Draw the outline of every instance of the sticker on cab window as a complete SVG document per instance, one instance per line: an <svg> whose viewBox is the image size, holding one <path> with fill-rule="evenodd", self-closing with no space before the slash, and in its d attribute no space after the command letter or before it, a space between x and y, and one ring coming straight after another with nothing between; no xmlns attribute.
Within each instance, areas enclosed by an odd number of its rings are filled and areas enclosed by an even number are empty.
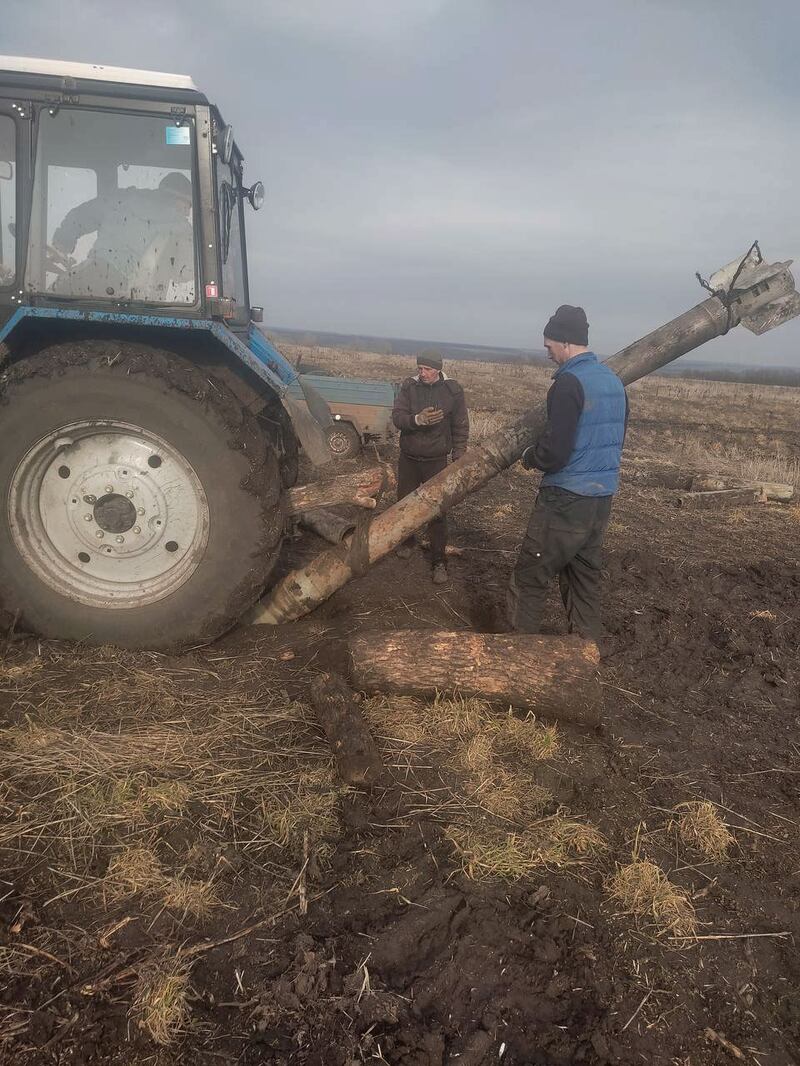
<svg viewBox="0 0 800 1066"><path fill-rule="evenodd" d="M185 126L170 126L166 127L166 145L191 145L191 127L187 125Z"/></svg>

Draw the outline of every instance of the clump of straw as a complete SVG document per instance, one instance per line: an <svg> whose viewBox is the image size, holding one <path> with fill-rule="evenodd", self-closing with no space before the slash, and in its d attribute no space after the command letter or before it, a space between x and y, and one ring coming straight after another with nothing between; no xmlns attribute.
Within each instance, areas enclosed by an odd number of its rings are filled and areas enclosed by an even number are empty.
<svg viewBox="0 0 800 1066"><path fill-rule="evenodd" d="M622 906L626 912L649 923L659 935L691 936L696 932L697 923L694 908L686 893L668 879L658 865L649 860L634 859L631 863L619 868L608 885L609 895Z"/></svg>
<svg viewBox="0 0 800 1066"><path fill-rule="evenodd" d="M685 844L701 852L711 860L723 860L735 839L722 819L715 805L709 801L693 801L678 805L674 812L681 816L670 825Z"/></svg>

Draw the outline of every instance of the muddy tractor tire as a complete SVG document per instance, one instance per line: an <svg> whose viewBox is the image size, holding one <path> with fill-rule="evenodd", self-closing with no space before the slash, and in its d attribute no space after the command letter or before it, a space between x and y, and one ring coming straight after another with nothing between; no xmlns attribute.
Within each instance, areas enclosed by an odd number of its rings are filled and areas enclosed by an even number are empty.
<svg viewBox="0 0 800 1066"><path fill-rule="evenodd" d="M351 423L336 420L328 431L328 441L330 449L335 458L339 460L349 459L357 457L362 452L362 443L359 433Z"/></svg>
<svg viewBox="0 0 800 1066"><path fill-rule="evenodd" d="M0 481L6 492L0 511L0 604L25 627L44 636L151 649L173 649L215 638L231 626L261 593L277 558L283 529L282 486L277 455L268 435L225 386L177 356L140 344L93 341L51 346L9 368L0 393Z"/></svg>

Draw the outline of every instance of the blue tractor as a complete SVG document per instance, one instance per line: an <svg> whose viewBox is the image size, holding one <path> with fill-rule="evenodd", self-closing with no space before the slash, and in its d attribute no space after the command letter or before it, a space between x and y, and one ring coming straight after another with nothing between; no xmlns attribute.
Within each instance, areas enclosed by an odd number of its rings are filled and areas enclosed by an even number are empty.
<svg viewBox="0 0 800 1066"><path fill-rule="evenodd" d="M81 64L1 57L0 73L0 605L26 627L45 636L160 650L213 639L235 622L263 591L277 558L284 527L282 491L297 479L299 441L313 463L329 460L330 417L324 402L307 387L301 405L287 393L298 374L257 327L263 312L249 302L244 213L262 206L263 185L244 183L242 155L219 111L187 77Z"/></svg>

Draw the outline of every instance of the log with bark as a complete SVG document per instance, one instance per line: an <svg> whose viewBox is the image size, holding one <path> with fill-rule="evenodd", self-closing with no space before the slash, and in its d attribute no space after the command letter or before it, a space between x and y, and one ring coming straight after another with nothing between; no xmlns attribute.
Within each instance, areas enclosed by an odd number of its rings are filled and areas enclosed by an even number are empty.
<svg viewBox="0 0 800 1066"><path fill-rule="evenodd" d="M395 488L396 482L393 472L388 465L383 463L363 470L317 481L290 489L286 495L289 514L297 514L317 508L333 506L339 504L352 504L371 509L376 507L376 497Z"/></svg>
<svg viewBox="0 0 800 1066"><path fill-rule="evenodd" d="M722 491L736 489L742 489L758 491L765 500L783 502L790 502L794 496L794 486L790 484L741 479L729 476L709 474L699 474L692 478L689 487L692 492Z"/></svg>
<svg viewBox="0 0 800 1066"><path fill-rule="evenodd" d="M353 636L348 643L353 685L368 693L389 693L428 697L453 691L520 708L548 718L595 727L601 719L602 691L598 676L599 654L595 643L575 637L554 637L526 634L481 634L468 631L398 630Z"/></svg>
<svg viewBox="0 0 800 1066"><path fill-rule="evenodd" d="M310 689L310 698L336 759L340 776L348 784L356 786L374 785L382 775L383 767L377 748L364 720L361 710L354 694L342 677L333 673L323 673L313 680Z"/></svg>
<svg viewBox="0 0 800 1066"><path fill-rule="evenodd" d="M675 498L677 505L683 509L691 510L706 509L718 509L753 505L761 500L761 495L759 491L754 489L730 489L719 491L704 491L684 493Z"/></svg>

